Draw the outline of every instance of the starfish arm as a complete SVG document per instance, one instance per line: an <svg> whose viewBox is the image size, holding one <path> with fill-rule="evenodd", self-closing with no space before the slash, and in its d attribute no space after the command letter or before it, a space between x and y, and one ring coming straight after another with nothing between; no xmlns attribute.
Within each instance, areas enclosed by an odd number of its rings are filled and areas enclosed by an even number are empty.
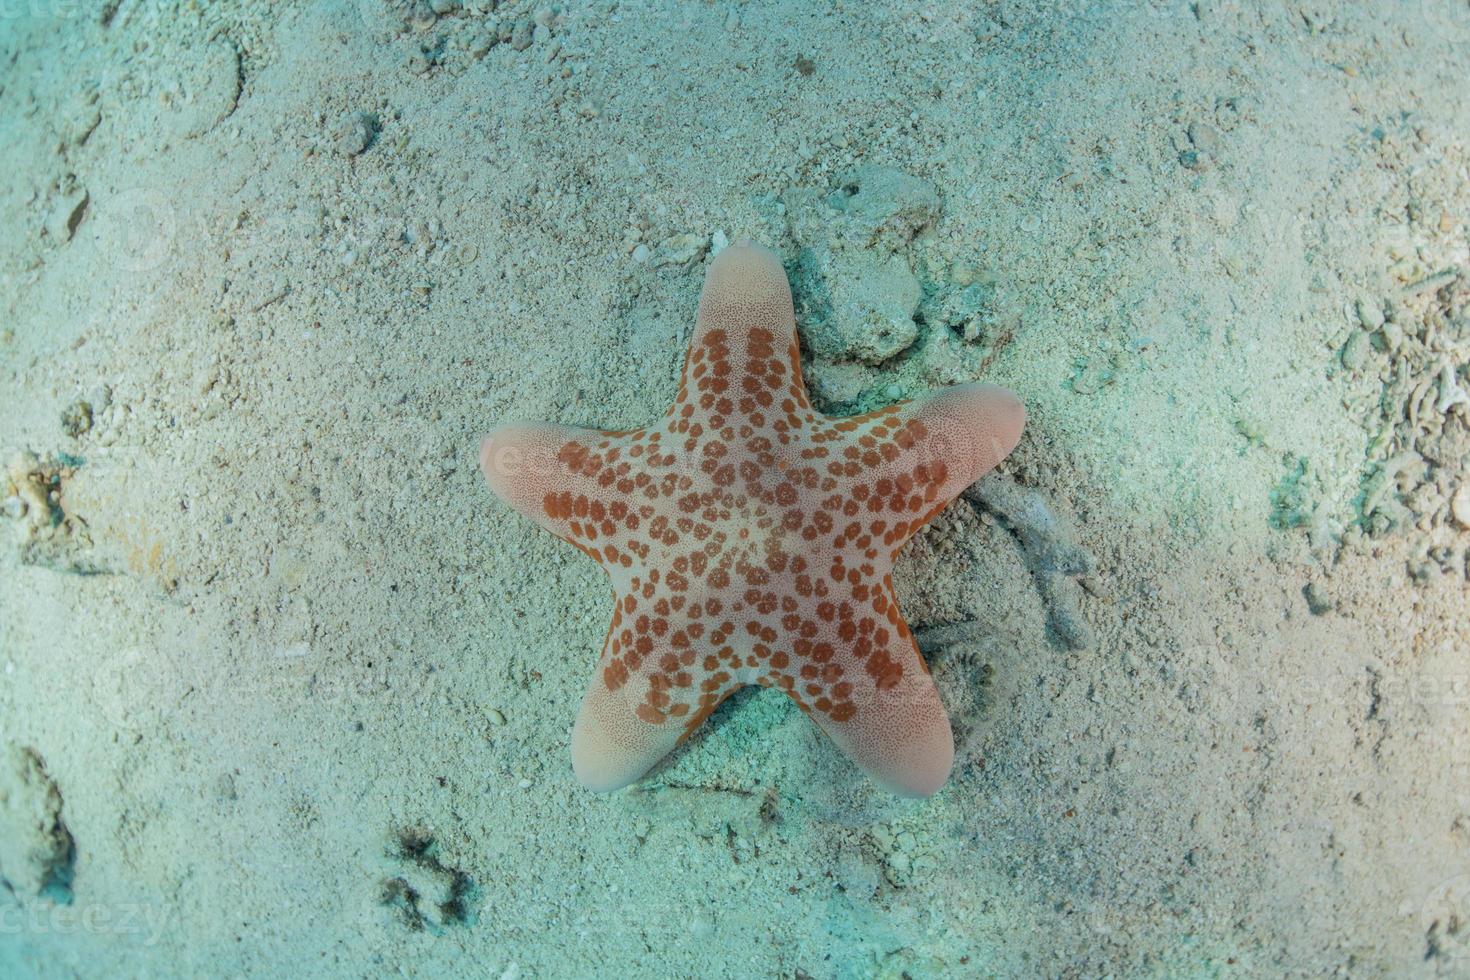
<svg viewBox="0 0 1470 980"><path fill-rule="evenodd" d="M880 586L885 615L871 618L861 611L858 619L842 619L830 656L822 660L807 659L798 669L794 682L778 678L776 685L797 701L842 752L883 787L900 796L923 797L935 793L947 780L953 763L954 749L951 727L936 686L899 611L888 582ZM818 643L818 656L828 652Z"/></svg>
<svg viewBox="0 0 1470 980"><path fill-rule="evenodd" d="M638 780L703 723L721 701L741 685L731 670L708 670L711 654L699 653L682 630L655 634L647 628L648 616L621 615L625 600L619 600L598 667L585 695L571 735L573 769L579 781L593 791L606 792L620 789ZM729 659L729 647L721 655Z"/></svg>
<svg viewBox="0 0 1470 980"><path fill-rule="evenodd" d="M888 475L913 474L921 464L930 463L929 478L935 482L935 498L946 503L1000 463L1017 446L1027 414L1018 398L1007 389L994 385L974 383L941 389L902 405L896 415L901 424L909 425L915 436L911 449L904 451Z"/></svg>
<svg viewBox="0 0 1470 980"><path fill-rule="evenodd" d="M967 384L940 390L919 398L838 423L838 427L855 424L840 465L847 494L857 499L862 513L882 520L882 542L895 553L911 536L964 490L1004 459L1017 445L1025 419L1025 409L1010 391L993 385Z"/></svg>
<svg viewBox="0 0 1470 980"><path fill-rule="evenodd" d="M710 265L700 300L698 316L676 402L670 409L671 417L703 422L706 429L719 430L736 414L761 426L763 420L790 419L810 405L802 379L792 294L778 254L744 240L726 248Z"/></svg>
<svg viewBox="0 0 1470 980"><path fill-rule="evenodd" d="M583 547L573 526L577 521L578 500L583 508L601 491L597 479L602 462L593 451L619 434L542 422L511 423L497 427L481 441L480 466L492 490L512 508L562 538Z"/></svg>

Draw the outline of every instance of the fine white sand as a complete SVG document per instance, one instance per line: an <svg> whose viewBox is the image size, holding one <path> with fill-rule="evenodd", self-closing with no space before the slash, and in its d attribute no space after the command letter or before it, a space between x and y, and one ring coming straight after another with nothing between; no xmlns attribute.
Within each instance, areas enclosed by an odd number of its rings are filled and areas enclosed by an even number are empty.
<svg viewBox="0 0 1470 980"><path fill-rule="evenodd" d="M817 2L313 3L16 0L0 11L0 497L0 975L670 977L1460 975L1470 972L1470 584L1470 313L1470 11L1462 0ZM646 424L672 399L708 255L743 235L778 249L795 277L809 381L821 408L842 413L977 377L1012 387L1028 405L1029 426L993 494L955 503L909 546L895 575L906 615L923 634L960 743L954 778L933 800L899 801L868 784L778 692L738 695L661 770L628 792L594 796L572 778L567 735L611 610L597 567L492 498L475 467L479 433L512 417L621 428ZM968 621L962 642L932 629Z"/></svg>

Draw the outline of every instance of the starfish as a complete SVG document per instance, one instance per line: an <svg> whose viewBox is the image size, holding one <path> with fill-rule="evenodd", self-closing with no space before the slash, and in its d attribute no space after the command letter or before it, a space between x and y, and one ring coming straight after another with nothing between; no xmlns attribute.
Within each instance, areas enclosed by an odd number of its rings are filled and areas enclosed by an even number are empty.
<svg viewBox="0 0 1470 980"><path fill-rule="evenodd" d="M491 487L508 504L603 565L615 593L611 625L572 733L572 764L578 779L591 790L613 791L637 780L700 726L725 697L749 683L779 689L795 701L849 758L886 789L904 796L928 796L947 780L955 752L948 717L895 598L891 572L897 552L932 517L1015 448L1026 416L1020 401L1004 388L964 384L853 417L828 417L813 410L803 381L791 290L775 253L742 240L722 251L709 267L676 399L658 423L631 431L602 431L545 423L510 423L493 430L481 443L481 467Z"/></svg>

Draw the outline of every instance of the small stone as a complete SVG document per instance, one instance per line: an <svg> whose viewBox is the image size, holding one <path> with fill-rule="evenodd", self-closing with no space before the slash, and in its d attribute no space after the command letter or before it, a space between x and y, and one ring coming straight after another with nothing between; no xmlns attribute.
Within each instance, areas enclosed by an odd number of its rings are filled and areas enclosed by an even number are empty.
<svg viewBox="0 0 1470 980"><path fill-rule="evenodd" d="M990 312L992 290L985 285L971 282L968 286L941 289L930 294L921 305L924 322L945 326L959 334L968 342L974 342L982 337Z"/></svg>
<svg viewBox="0 0 1470 980"><path fill-rule="evenodd" d="M1355 330L1344 345L1341 352L1341 364L1350 371L1356 371L1361 369L1366 361L1369 349L1369 335L1367 331L1361 330Z"/></svg>
<svg viewBox="0 0 1470 980"><path fill-rule="evenodd" d="M454 13L460 10L461 6L459 0L430 0L429 7L435 15L442 16Z"/></svg>
<svg viewBox="0 0 1470 980"><path fill-rule="evenodd" d="M85 143L101 122L101 111L94 105L88 107L71 120L67 126L64 138L67 144L71 146L79 146Z"/></svg>
<svg viewBox="0 0 1470 980"><path fill-rule="evenodd" d="M1362 297L1357 302L1356 307L1359 323L1370 332L1377 330L1383 326L1386 318L1381 304L1375 299L1371 297Z"/></svg>
<svg viewBox="0 0 1470 980"><path fill-rule="evenodd" d="M1470 394L1460 384L1455 370L1448 361L1443 361L1440 366L1439 387L1439 396L1436 402L1436 411L1446 414L1454 408L1463 405L1470 409Z"/></svg>
<svg viewBox="0 0 1470 980"><path fill-rule="evenodd" d="M655 265L660 267L670 265L691 266L705 255L708 245L707 237L701 234L687 233L671 236L660 243L654 261Z"/></svg>
<svg viewBox="0 0 1470 980"><path fill-rule="evenodd" d="M634 247L631 256L634 261L641 264L645 264L649 261L650 255L650 248L645 244L640 243Z"/></svg>
<svg viewBox="0 0 1470 980"><path fill-rule="evenodd" d="M873 366L881 363L913 345L919 333L915 318L922 296L922 286L902 253L884 254L868 249L835 249L823 244L805 250L794 276L794 283L804 300L807 316L806 338L814 355L833 361L856 360Z"/></svg>
<svg viewBox="0 0 1470 980"><path fill-rule="evenodd" d="M93 422L93 410L91 405L83 400L78 400L64 410L61 420L63 431L70 438L76 438L91 430Z"/></svg>
<svg viewBox="0 0 1470 980"><path fill-rule="evenodd" d="M514 51L524 51L533 43L536 25L533 19L529 17L523 17L514 24L510 39L510 44Z"/></svg>
<svg viewBox="0 0 1470 980"><path fill-rule="evenodd" d="M429 30L436 21L436 17L429 4L421 1L411 5L412 9L408 12L407 23L414 31L423 32Z"/></svg>
<svg viewBox="0 0 1470 980"><path fill-rule="evenodd" d="M849 228L859 239L859 244L872 244L881 240L891 245L907 244L919 232L939 219L941 207L939 195L930 183L893 168L876 165L864 165L845 177L837 192L828 198L828 203L842 213Z"/></svg>
<svg viewBox="0 0 1470 980"><path fill-rule="evenodd" d="M1404 341L1404 331L1397 323L1391 320L1386 320L1378 330L1384 346L1391 353L1397 351Z"/></svg>
<svg viewBox="0 0 1470 980"><path fill-rule="evenodd" d="M379 123L375 114L359 111L346 113L338 122L334 128L332 136L336 149L345 156L354 157L362 153L371 146L379 130Z"/></svg>
<svg viewBox="0 0 1470 980"><path fill-rule="evenodd" d="M1215 128L1203 122L1193 122L1188 126L1187 135L1192 145L1201 152L1211 157L1218 157L1222 148L1221 138Z"/></svg>
<svg viewBox="0 0 1470 980"><path fill-rule="evenodd" d="M499 43L499 37L495 34L487 31L478 34L469 46L468 51L471 56L476 59L482 58Z"/></svg>
<svg viewBox="0 0 1470 980"><path fill-rule="evenodd" d="M1302 590L1310 612L1314 615L1321 616L1333 610L1336 604L1325 592L1318 583L1314 581L1307 584Z"/></svg>
<svg viewBox="0 0 1470 980"><path fill-rule="evenodd" d="M1244 415L1236 420L1235 427L1238 433L1252 445L1257 446L1265 445L1265 433L1264 428L1258 418L1248 415Z"/></svg>
<svg viewBox="0 0 1470 980"><path fill-rule="evenodd" d="M1453 519L1463 529L1470 530L1470 478L1460 485L1452 498L1450 508Z"/></svg>
<svg viewBox="0 0 1470 980"><path fill-rule="evenodd" d="M206 64L202 67L203 79L182 117L185 134L192 137L206 133L230 116L236 109L242 89L242 77L239 51L227 37L219 37L208 47Z"/></svg>
<svg viewBox="0 0 1470 980"><path fill-rule="evenodd" d="M487 715L492 724L496 726L503 726L508 722L505 716L500 710L492 708L488 711Z"/></svg>

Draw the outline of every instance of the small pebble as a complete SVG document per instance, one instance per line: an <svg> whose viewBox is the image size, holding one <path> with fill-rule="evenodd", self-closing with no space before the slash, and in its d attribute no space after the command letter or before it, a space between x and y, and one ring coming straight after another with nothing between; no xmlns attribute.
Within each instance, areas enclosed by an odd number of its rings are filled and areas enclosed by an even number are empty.
<svg viewBox="0 0 1470 980"><path fill-rule="evenodd" d="M1361 369L1366 361L1369 349L1369 334L1363 330L1355 330L1344 345L1341 354L1341 362L1346 369L1353 371Z"/></svg>
<svg viewBox="0 0 1470 980"><path fill-rule="evenodd" d="M659 266L677 265L688 266L700 260L708 249L708 239L702 234L686 233L672 236L660 242L655 262Z"/></svg>
<svg viewBox="0 0 1470 980"><path fill-rule="evenodd" d="M1397 351L1404 341L1404 330L1395 322L1390 320L1384 322L1377 332L1382 339L1385 348L1390 352Z"/></svg>
<svg viewBox="0 0 1470 980"><path fill-rule="evenodd" d="M345 156L354 157L362 153L371 145L378 130L378 120L373 114L365 112L349 112L339 120L333 131L333 138L336 149Z"/></svg>
<svg viewBox="0 0 1470 980"><path fill-rule="evenodd" d="M1335 604L1317 582L1310 582L1304 587L1303 591L1309 610L1313 615L1320 616L1335 609Z"/></svg>
<svg viewBox="0 0 1470 980"><path fill-rule="evenodd" d="M650 248L645 244L639 244L632 250L632 258L636 263L644 264L648 262L650 255Z"/></svg>
<svg viewBox="0 0 1470 980"><path fill-rule="evenodd" d="M1470 530L1470 479L1467 479L1457 490L1451 500L1451 513L1456 523L1463 529Z"/></svg>
<svg viewBox="0 0 1470 980"><path fill-rule="evenodd" d="M1210 125L1199 122L1194 122L1189 125L1187 132L1188 137L1192 145L1200 151L1211 157L1218 157L1222 148L1221 140L1217 131Z"/></svg>
<svg viewBox="0 0 1470 980"><path fill-rule="evenodd" d="M1357 314L1360 324L1367 330L1371 332L1377 330L1383 326L1386 318L1382 306L1376 299L1369 297L1362 297L1357 302Z"/></svg>
<svg viewBox="0 0 1470 980"><path fill-rule="evenodd" d="M508 722L505 716L500 710L492 708L488 713L488 717L492 724L499 726L503 726Z"/></svg>
<svg viewBox="0 0 1470 980"><path fill-rule="evenodd" d="M510 44L514 51L523 51L530 47L533 42L537 24L529 17L525 17L515 23L510 38Z"/></svg>
<svg viewBox="0 0 1470 980"><path fill-rule="evenodd" d="M64 410L61 420L63 431L70 438L76 438L91 430L93 423L93 408L88 402L80 400L73 403Z"/></svg>
<svg viewBox="0 0 1470 980"><path fill-rule="evenodd" d="M471 42L468 51L473 58L479 59L484 57L499 41L499 37L495 34L487 31L480 34Z"/></svg>

